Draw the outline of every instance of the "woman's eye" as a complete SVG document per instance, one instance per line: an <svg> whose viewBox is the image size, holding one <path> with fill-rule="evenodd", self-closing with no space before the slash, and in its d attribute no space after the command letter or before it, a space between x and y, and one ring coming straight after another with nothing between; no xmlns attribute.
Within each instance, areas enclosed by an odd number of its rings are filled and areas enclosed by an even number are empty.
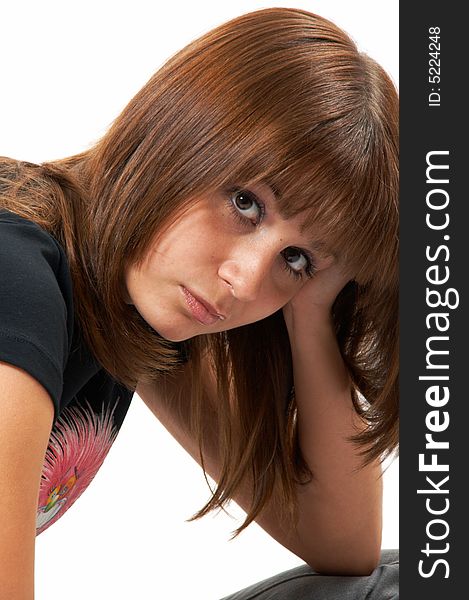
<svg viewBox="0 0 469 600"><path fill-rule="evenodd" d="M290 273L296 277L301 278L304 273L309 277L313 277L315 270L314 263L312 257L306 255L304 251L294 247L290 247L285 249L282 253L285 263L285 267Z"/></svg>
<svg viewBox="0 0 469 600"><path fill-rule="evenodd" d="M231 206L235 209L235 215L242 218L247 219L256 225L259 224L262 219L264 212L264 206L253 193L246 190L238 190L231 192L230 197Z"/></svg>

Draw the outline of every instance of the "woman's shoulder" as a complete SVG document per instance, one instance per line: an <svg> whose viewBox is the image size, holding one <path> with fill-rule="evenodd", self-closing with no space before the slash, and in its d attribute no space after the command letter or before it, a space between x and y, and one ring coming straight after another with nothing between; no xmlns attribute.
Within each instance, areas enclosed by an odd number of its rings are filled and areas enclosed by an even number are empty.
<svg viewBox="0 0 469 600"><path fill-rule="evenodd" d="M65 258L65 253L57 240L47 231L34 221L0 206L0 250L4 263L8 255L15 255L18 262L16 266L20 267L22 262L24 262L34 254L41 255L55 271L60 266L60 262Z"/></svg>
<svg viewBox="0 0 469 600"><path fill-rule="evenodd" d="M2 284L1 288L4 301L12 300L29 302L50 300L60 300L69 307L73 302L71 292L72 282L67 257L60 243L47 231L35 222L4 208L0 208L0 272Z"/></svg>
<svg viewBox="0 0 469 600"><path fill-rule="evenodd" d="M73 330L73 300L72 283L65 253L58 243L49 233L34 222L5 209L0 210L0 360L23 369L39 380L57 404L61 395L63 373L68 357Z"/></svg>

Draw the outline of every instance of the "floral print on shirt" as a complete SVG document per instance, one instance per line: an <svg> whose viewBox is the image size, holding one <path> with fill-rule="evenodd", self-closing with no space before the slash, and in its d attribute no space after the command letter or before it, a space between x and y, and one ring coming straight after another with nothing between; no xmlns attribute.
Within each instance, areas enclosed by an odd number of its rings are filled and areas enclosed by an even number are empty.
<svg viewBox="0 0 469 600"><path fill-rule="evenodd" d="M100 414L96 414L88 403L86 407L82 406L66 407L52 429L46 454L42 472L36 521L36 536L41 533L61 517L73 504L88 486L101 466L113 443L118 432L113 421L113 415L118 399L113 408L109 407Z"/></svg>

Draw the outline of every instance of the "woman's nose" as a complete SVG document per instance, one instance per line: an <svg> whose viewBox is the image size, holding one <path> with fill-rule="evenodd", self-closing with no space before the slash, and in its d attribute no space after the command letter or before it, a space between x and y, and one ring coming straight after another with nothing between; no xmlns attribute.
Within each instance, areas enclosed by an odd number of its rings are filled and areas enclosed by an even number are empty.
<svg viewBox="0 0 469 600"><path fill-rule="evenodd" d="M257 299L262 286L267 281L269 273L272 267L273 256L271 252L265 251L255 251L251 248L247 248L231 256L221 263L218 275L230 286L233 296L242 301L247 302L251 302Z"/></svg>

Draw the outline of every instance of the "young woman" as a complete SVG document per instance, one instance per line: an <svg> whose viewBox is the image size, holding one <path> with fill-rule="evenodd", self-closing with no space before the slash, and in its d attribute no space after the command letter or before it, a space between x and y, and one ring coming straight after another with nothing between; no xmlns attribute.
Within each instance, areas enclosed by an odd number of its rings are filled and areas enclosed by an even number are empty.
<svg viewBox="0 0 469 600"><path fill-rule="evenodd" d="M254 521L308 564L239 594L232 598L363 598L371 589L377 598L397 597L396 555L381 556L381 459L397 446L398 403L397 399L398 111L396 91L386 73L331 22L299 9L268 9L241 16L201 37L170 59L131 101L106 134L87 152L40 166L5 158L0 163L0 384L3 394L0 427L0 597L33 598L34 538L61 517L88 486L113 443L135 391L217 484L210 501L193 517L197 519L235 499L248 514L238 533Z"/></svg>

